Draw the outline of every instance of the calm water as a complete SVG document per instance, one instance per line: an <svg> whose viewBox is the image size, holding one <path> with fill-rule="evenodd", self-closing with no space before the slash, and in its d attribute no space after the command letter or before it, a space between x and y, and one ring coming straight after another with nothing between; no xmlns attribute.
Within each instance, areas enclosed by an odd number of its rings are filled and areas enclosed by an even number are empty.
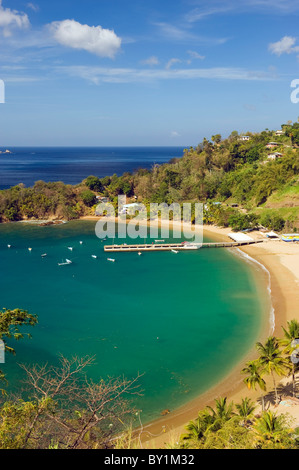
<svg viewBox="0 0 299 470"><path fill-rule="evenodd" d="M125 172L133 171L139 168L150 168L155 164L161 164L167 162L174 157L183 157L183 147L130 147L68 148L64 147L46 148L27 147L25 148L8 148L13 153L8 155L0 154L0 189L4 189L22 182L27 186L32 186L37 180L50 181L62 181L68 184L77 184L90 175L95 175L99 177L110 176L114 174L120 175Z"/></svg>
<svg viewBox="0 0 299 470"><path fill-rule="evenodd" d="M21 307L39 315L39 324L30 330L33 337L14 344L17 352L17 357L7 357L3 368L13 386L23 376L16 362L31 363L42 362L57 363L58 353L69 357L73 356L96 355L96 363L87 371L95 381L102 377L124 375L129 378L135 377L139 372L144 374L140 381L144 396L136 400L136 404L142 411L143 422L159 417L162 410L168 408L172 410L203 392L223 378L254 343L261 329L261 312L266 302L257 294L256 283L259 274L254 268L224 249L206 249L175 254L171 252L145 253L140 257L135 253L114 253L115 263L108 262L103 250L103 243L94 235L94 222L74 221L61 226L49 227L37 227L26 224L0 225L0 287L1 307ZM57 266L65 257L74 260L70 266ZM41 253L48 253L47 257L41 259ZM97 259L91 258L92 253L98 255ZM71 253L68 246L75 247Z"/></svg>

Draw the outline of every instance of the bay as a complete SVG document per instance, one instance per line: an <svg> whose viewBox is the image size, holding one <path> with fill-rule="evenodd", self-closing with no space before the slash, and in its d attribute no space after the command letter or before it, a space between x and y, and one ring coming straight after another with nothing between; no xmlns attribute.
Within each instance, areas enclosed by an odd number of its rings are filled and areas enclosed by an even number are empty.
<svg viewBox="0 0 299 470"><path fill-rule="evenodd" d="M22 308L38 315L40 323L29 330L33 338L13 343L17 353L15 357L6 355L6 362L2 368L7 375L11 389L18 390L23 376L18 363L42 363L57 364L61 353L66 357L92 355L96 361L86 372L95 381L108 376L134 378L138 373L143 374L139 381L144 396L134 398L134 403L140 411L143 423L159 417L164 408L172 410L201 394L224 378L255 343L261 330L267 302L258 291L258 274L255 268L225 249L201 249L197 251L146 253L114 253L115 263L109 263L103 249L104 242L95 236L95 221L73 221L63 225L42 227L21 223L0 225L0 288L1 308ZM74 262L64 267L57 264L67 257Z"/></svg>

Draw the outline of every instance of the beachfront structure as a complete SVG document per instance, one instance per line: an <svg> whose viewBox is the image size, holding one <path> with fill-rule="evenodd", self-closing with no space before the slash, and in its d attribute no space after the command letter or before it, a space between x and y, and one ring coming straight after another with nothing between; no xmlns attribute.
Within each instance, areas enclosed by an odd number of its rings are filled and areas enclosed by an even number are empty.
<svg viewBox="0 0 299 470"><path fill-rule="evenodd" d="M280 238L280 236L274 232L273 231L269 231L271 232L268 232L265 234L267 238L275 240L279 240Z"/></svg>
<svg viewBox="0 0 299 470"><path fill-rule="evenodd" d="M246 243L247 242L252 242L254 241L253 238L252 238L245 234L240 232L238 233L228 233L228 237L230 238L236 242L240 243L242 242Z"/></svg>
<svg viewBox="0 0 299 470"><path fill-rule="evenodd" d="M292 234L283 234L281 237L282 240L286 242L299 242L299 233L294 233Z"/></svg>
<svg viewBox="0 0 299 470"><path fill-rule="evenodd" d="M223 204L220 202L211 202L210 205L216 206L220 206ZM204 207L204 209L208 211L209 209L209 204L205 204Z"/></svg>
<svg viewBox="0 0 299 470"><path fill-rule="evenodd" d="M274 152L276 153L272 153L268 154L267 158L270 160L275 160L282 157L283 155L280 153L278 152Z"/></svg>
<svg viewBox="0 0 299 470"><path fill-rule="evenodd" d="M140 209L140 204L138 203L133 203L129 204L126 204L122 206L121 205L120 214L132 214L134 210L136 210L135 211Z"/></svg>

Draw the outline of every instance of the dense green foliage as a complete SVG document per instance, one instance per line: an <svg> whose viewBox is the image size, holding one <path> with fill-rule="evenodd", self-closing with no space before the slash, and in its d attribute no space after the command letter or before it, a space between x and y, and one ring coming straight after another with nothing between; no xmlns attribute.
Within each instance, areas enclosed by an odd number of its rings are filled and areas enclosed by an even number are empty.
<svg viewBox="0 0 299 470"><path fill-rule="evenodd" d="M54 183L36 182L32 188L25 188L22 184L0 192L0 221L11 221L30 218L61 218L69 220L90 214L97 201L96 196L108 197L113 203L118 195L125 195L129 198L134 197L146 204L153 202L162 203L204 202L208 208L205 212L205 223L214 223L225 226L230 226L234 230L243 230L254 227L260 224L274 230L281 231L286 227L289 231L298 228L299 204L298 180L299 176L299 123L289 123L282 125L283 132L280 136L268 130L256 134L248 133L249 140L244 140L234 130L228 138L222 140L220 134L213 135L210 142L206 137L196 148L185 149L182 158L174 158L168 163L161 165L154 165L151 170L140 169L133 173L125 173L120 176L115 175L103 177L89 176L81 184L74 186L64 184L60 182ZM268 159L268 153L278 152L283 156L273 160ZM270 149L266 146L272 141L276 142L275 148ZM290 208L290 213L282 212L285 208ZM222 203L214 206L214 202Z"/></svg>
<svg viewBox="0 0 299 470"><path fill-rule="evenodd" d="M20 329L29 326L34 326L37 322L37 316L29 313L25 310L17 308L12 310L3 308L0 312L0 339L4 344L5 350L3 351L15 354L15 350L7 344L7 339L21 340L25 336L30 337L31 334L22 332ZM0 380L5 380L5 377L2 371L0 369Z"/></svg>

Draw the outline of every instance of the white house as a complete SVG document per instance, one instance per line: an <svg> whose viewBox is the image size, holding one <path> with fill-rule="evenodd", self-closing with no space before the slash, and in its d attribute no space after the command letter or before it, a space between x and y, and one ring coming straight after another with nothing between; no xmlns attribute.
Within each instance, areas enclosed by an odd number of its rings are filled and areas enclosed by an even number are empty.
<svg viewBox="0 0 299 470"><path fill-rule="evenodd" d="M282 130L277 130L275 133L275 135L280 136L285 134L286 133Z"/></svg>
<svg viewBox="0 0 299 470"><path fill-rule="evenodd" d="M241 136L240 135L239 140L244 141L249 141L250 140L250 136L244 135L245 136Z"/></svg>
<svg viewBox="0 0 299 470"><path fill-rule="evenodd" d="M266 148L274 148L278 146L279 144L276 142L269 142L266 146Z"/></svg>
<svg viewBox="0 0 299 470"><path fill-rule="evenodd" d="M276 152L274 153L268 154L267 158L270 160L276 160L277 158L281 158L283 155L280 153Z"/></svg>

